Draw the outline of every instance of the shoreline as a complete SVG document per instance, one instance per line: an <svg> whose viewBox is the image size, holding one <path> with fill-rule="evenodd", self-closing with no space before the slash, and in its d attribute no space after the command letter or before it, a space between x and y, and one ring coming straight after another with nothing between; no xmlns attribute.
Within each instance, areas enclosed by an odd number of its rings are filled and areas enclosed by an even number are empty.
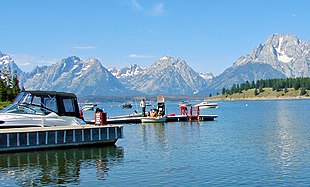
<svg viewBox="0 0 310 187"><path fill-rule="evenodd" d="M310 97L303 96L293 97L281 96L283 97L251 97L237 98L227 97L207 98L204 100L209 101L255 101L278 100L295 100L310 99Z"/></svg>

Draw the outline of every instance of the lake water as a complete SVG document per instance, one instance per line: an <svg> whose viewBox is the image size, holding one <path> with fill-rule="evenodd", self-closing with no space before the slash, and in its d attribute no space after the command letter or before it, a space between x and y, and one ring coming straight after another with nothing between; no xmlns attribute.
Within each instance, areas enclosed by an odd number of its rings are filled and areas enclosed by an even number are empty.
<svg viewBox="0 0 310 187"><path fill-rule="evenodd" d="M310 100L281 100L277 101L247 101L219 102L219 108L207 110L207 113L219 115L215 121L197 122L175 122L160 124L124 124L124 138L117 141L116 146L108 147L76 148L65 150L36 151L20 153L0 154L0 186L56 185L107 186L241 186L310 186ZM131 113L134 109L130 110L121 109L118 103L110 103L102 106L109 116L113 116ZM168 113L179 113L176 103L168 102L167 107ZM92 119L93 113L89 112L84 115Z"/></svg>

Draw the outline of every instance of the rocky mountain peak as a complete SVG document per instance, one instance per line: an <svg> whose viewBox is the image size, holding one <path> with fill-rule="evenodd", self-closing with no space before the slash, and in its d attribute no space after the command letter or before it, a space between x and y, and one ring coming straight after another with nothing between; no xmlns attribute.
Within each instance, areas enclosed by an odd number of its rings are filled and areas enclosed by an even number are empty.
<svg viewBox="0 0 310 187"><path fill-rule="evenodd" d="M100 61L97 59L93 57L91 57L87 59L87 64L98 64L99 63L100 65Z"/></svg>
<svg viewBox="0 0 310 187"><path fill-rule="evenodd" d="M59 73L68 72L72 71L72 70L77 68L78 65L79 67L82 63L81 59L75 56L71 56L66 58L65 58L60 61L56 64L54 65L56 68L58 72Z"/></svg>
<svg viewBox="0 0 310 187"><path fill-rule="evenodd" d="M282 44L287 45L297 45L299 44L299 40L295 35L287 34L272 34L272 35L268 37L265 43L267 45L269 44L275 46L277 48L281 48Z"/></svg>
<svg viewBox="0 0 310 187"><path fill-rule="evenodd" d="M181 59L176 59L170 56L166 55L153 64L148 68L146 72L137 76L133 79L131 81L133 88L141 92L149 94L157 94L180 95L190 95L199 93L200 88L206 86L206 82L200 75L187 65L185 61Z"/></svg>
<svg viewBox="0 0 310 187"><path fill-rule="evenodd" d="M189 67L184 60L179 58L177 59L176 59L171 56L167 55L161 58L151 66L150 70L153 69L163 69L170 68L174 69L174 68L178 69L187 68Z"/></svg>
<svg viewBox="0 0 310 187"><path fill-rule="evenodd" d="M296 36L288 34L274 34L269 37L264 44L259 44L252 52L245 56L240 56L234 64L233 67L242 66L248 63L265 64L269 64L275 69L283 73L288 77L293 77L310 76L310 66L309 61L310 57L309 52L309 41L300 41Z"/></svg>
<svg viewBox="0 0 310 187"><path fill-rule="evenodd" d="M174 58L173 57L169 55L164 55L166 56L161 57L158 62L169 61L173 60L174 62Z"/></svg>
<svg viewBox="0 0 310 187"><path fill-rule="evenodd" d="M246 81L255 81L261 79L283 78L288 77L310 77L310 56L309 51L310 41L301 41L296 36L288 34L273 34L267 38L267 39L264 43L257 46L248 54L237 59L233 66L227 69L218 77L214 78L213 85L209 88L218 90L224 87L228 88L237 83L242 83Z"/></svg>
<svg viewBox="0 0 310 187"><path fill-rule="evenodd" d="M16 71L17 75L20 75L22 71L19 68L15 63L13 59L7 54L5 54L0 51L0 70L3 70L4 67L6 70L10 70L11 71L11 75L13 75Z"/></svg>

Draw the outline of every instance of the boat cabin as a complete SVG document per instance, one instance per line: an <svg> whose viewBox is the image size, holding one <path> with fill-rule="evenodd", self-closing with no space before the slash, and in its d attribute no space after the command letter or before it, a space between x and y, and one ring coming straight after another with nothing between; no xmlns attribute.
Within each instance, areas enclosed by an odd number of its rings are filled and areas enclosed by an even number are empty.
<svg viewBox="0 0 310 187"><path fill-rule="evenodd" d="M81 118L79 113L79 109L76 95L72 93L68 93L51 91L22 91L16 98L13 103L14 104L24 104L38 106L48 109L50 111L54 112L60 116L71 116L79 118Z"/></svg>

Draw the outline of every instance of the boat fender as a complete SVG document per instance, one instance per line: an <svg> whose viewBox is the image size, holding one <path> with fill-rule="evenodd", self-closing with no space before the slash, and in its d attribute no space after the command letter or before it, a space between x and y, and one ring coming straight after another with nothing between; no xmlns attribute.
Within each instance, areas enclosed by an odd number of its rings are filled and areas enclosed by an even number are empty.
<svg viewBox="0 0 310 187"><path fill-rule="evenodd" d="M83 111L81 110L79 110L80 120L81 118L84 122Z"/></svg>

